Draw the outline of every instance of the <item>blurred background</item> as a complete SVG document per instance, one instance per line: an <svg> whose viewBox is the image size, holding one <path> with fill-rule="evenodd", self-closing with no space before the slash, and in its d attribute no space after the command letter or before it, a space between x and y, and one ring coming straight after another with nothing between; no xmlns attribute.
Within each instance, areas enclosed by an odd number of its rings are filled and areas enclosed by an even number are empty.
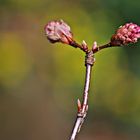
<svg viewBox="0 0 140 140"><path fill-rule="evenodd" d="M0 2L0 140L68 140L76 115L77 111L76 105L77 99L82 97L85 73L84 60L84 53L77 49L61 44L53 44L49 43L44 34L44 27L47 22L54 19L62 19L70 25L75 38L79 43L85 40L90 47L95 40L101 45L107 43L114 32L119 26L127 22L133 22L140 25L139 14L140 1L124 0L74 0L70 1L66 0L2 0ZM89 99L89 110L88 115L81 132L77 140L140 140L140 62L140 42L130 47L116 48L106 49L96 54L96 62L92 72L91 85Z"/></svg>

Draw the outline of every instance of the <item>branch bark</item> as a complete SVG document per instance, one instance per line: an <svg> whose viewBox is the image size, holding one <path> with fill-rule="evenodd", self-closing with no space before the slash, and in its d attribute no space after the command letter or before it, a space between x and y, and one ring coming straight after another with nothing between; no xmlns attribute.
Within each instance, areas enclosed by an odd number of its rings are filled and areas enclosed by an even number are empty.
<svg viewBox="0 0 140 140"><path fill-rule="evenodd" d="M81 103L79 99L78 99L77 103L78 109L77 116L72 130L71 135L69 140L75 140L77 135L80 131L82 124L83 124L87 114L88 108L88 97L90 84L91 74L92 67L95 61L94 54L101 50L106 48L113 47L111 44L111 43L106 44L101 46L97 46L97 44L95 41L94 44L91 50L89 50L87 45L85 41L82 42L82 45L78 44L76 41L72 41L70 45L76 48L80 48L82 51L86 53L85 63L86 69L85 81L83 95L82 105Z"/></svg>
<svg viewBox="0 0 140 140"><path fill-rule="evenodd" d="M87 114L88 108L88 95L90 82L91 72L92 67L95 61L94 56L94 54L98 52L103 49L113 47L119 47L130 44L131 43L136 43L137 41L140 37L140 26L137 25L132 23L128 23L122 26L120 26L118 30L116 30L115 34L111 37L110 42L106 44L101 46L97 46L97 44L95 41L91 51L88 47L85 41L82 42L82 44L78 44L74 39L73 41L73 35L70 29L69 25L68 25L62 20L55 20L57 21L52 21L47 24L44 29L45 29L45 33L48 39L51 43L61 42L61 43L69 45L75 48L79 48L80 49L85 53L86 53L86 59L85 63L86 69L85 83L84 88L82 106L80 101L79 98L77 103L78 107L78 111L76 119L72 132L70 139L71 140L75 140L76 137L84 121Z"/></svg>
<svg viewBox="0 0 140 140"><path fill-rule="evenodd" d="M75 121L73 129L71 135L70 140L75 140L75 139L77 135L79 131L80 133L80 129L84 121L87 114L88 108L88 97L90 84L91 74L92 67L95 61L94 56L92 51L88 52L90 53L87 53L85 61L86 70L85 81L83 96L82 106L81 104L79 98L77 102L78 110L77 116Z"/></svg>

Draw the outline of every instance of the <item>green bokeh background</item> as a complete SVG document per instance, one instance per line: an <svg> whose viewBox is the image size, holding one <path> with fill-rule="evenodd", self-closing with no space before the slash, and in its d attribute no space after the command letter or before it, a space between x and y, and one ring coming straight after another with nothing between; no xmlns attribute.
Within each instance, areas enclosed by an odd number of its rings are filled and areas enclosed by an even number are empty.
<svg viewBox="0 0 140 140"><path fill-rule="evenodd" d="M119 26L127 22L133 22L140 25L139 16L140 1L122 0L70 0L72 1L64 0L1 0L0 3L0 140L67 140L74 122L76 114L76 104L77 98L81 99L83 87L85 70L84 63L84 53L77 49L61 44L51 44L46 40L43 29L45 24L49 21L55 19L62 19L70 25L75 39L80 42L85 39L90 47L96 39L99 45L107 43L114 32ZM113 48L104 50L96 54L96 62L92 72L91 88L89 98L89 111L87 119L78 138L80 140L140 140L140 63L140 43L132 45L133 47Z"/></svg>

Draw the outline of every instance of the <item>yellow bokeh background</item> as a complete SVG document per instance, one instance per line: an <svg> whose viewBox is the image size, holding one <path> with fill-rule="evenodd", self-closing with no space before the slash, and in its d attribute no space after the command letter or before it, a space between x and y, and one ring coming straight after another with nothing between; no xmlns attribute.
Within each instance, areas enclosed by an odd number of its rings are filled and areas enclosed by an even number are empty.
<svg viewBox="0 0 140 140"><path fill-rule="evenodd" d="M68 139L73 125L77 110L76 103L78 98L82 99L83 85L84 85L85 69L84 62L85 54L78 49L75 49L67 45L57 43L52 45L46 38L44 32L44 26L48 21L56 19L62 19L70 25L75 40L80 43L85 40L90 48L95 40L100 46L109 42L110 38L114 32L119 26L128 22L133 22L140 25L139 16L140 1L120 0L116 1L106 0L107 1L99 0L79 0L75 1L61 0L19 0L1 0L0 5L0 93L0 140L51 140ZM89 113L78 139L83 140L139 140L140 136L140 85L140 43L138 43L123 47L116 47L103 50L95 55L96 61L92 71L89 100Z"/></svg>

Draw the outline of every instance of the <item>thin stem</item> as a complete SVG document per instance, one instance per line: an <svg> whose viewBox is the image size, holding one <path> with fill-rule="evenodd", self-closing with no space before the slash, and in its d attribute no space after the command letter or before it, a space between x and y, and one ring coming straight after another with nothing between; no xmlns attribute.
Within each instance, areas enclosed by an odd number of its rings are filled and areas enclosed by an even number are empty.
<svg viewBox="0 0 140 140"><path fill-rule="evenodd" d="M84 92L82 106L82 112L84 113L86 109L88 102L88 94L90 83L91 71L91 67L92 69L91 65L87 64L86 67L86 76L85 81Z"/></svg>
<svg viewBox="0 0 140 140"><path fill-rule="evenodd" d="M93 52L94 54L103 49L113 47L123 47L120 45L121 46L117 45L119 46L114 46L110 43L103 45L98 47L94 49L93 48Z"/></svg>
<svg viewBox="0 0 140 140"><path fill-rule="evenodd" d="M83 96L82 105L81 104L78 98L78 111L77 115L72 131L71 135L70 140L75 140L78 133L79 132L87 114L88 108L88 98L90 83L90 79L91 75L92 65L93 65L95 61L94 56L94 54L101 50L105 48L113 47L110 43L97 47L97 43L95 41L92 49L92 50L89 51L88 47L86 48L87 45L84 43L86 45L80 45L74 41L70 44L70 45L76 48L79 48L86 53L86 57L85 61L86 71L85 80Z"/></svg>
<svg viewBox="0 0 140 140"><path fill-rule="evenodd" d="M80 109L78 109L78 111L76 119L71 135L70 140L75 140L76 137L78 133L79 132L82 125L86 116L88 109L88 94L90 83L91 72L92 66L91 64L87 64L86 67L86 71L85 82L83 96L82 107L81 105ZM78 105L78 108L79 108L80 105Z"/></svg>
<svg viewBox="0 0 140 140"><path fill-rule="evenodd" d="M110 43L100 46L99 46L93 49L92 50L94 54L98 52L103 49L111 47L121 47L119 46L114 46L109 42ZM78 48L85 52L85 53L89 53L91 51L87 48L84 48L83 46L79 44L75 41L71 41L70 44L72 46L76 48Z"/></svg>
<svg viewBox="0 0 140 140"><path fill-rule="evenodd" d="M105 48L114 47L109 43L104 45L94 48L96 49L93 49L93 53L96 53L101 50Z"/></svg>
<svg viewBox="0 0 140 140"><path fill-rule="evenodd" d="M87 47L83 47L83 45L81 45L75 41L71 41L69 45L75 47L75 48L79 48L80 49L86 53L90 52L89 51Z"/></svg>

